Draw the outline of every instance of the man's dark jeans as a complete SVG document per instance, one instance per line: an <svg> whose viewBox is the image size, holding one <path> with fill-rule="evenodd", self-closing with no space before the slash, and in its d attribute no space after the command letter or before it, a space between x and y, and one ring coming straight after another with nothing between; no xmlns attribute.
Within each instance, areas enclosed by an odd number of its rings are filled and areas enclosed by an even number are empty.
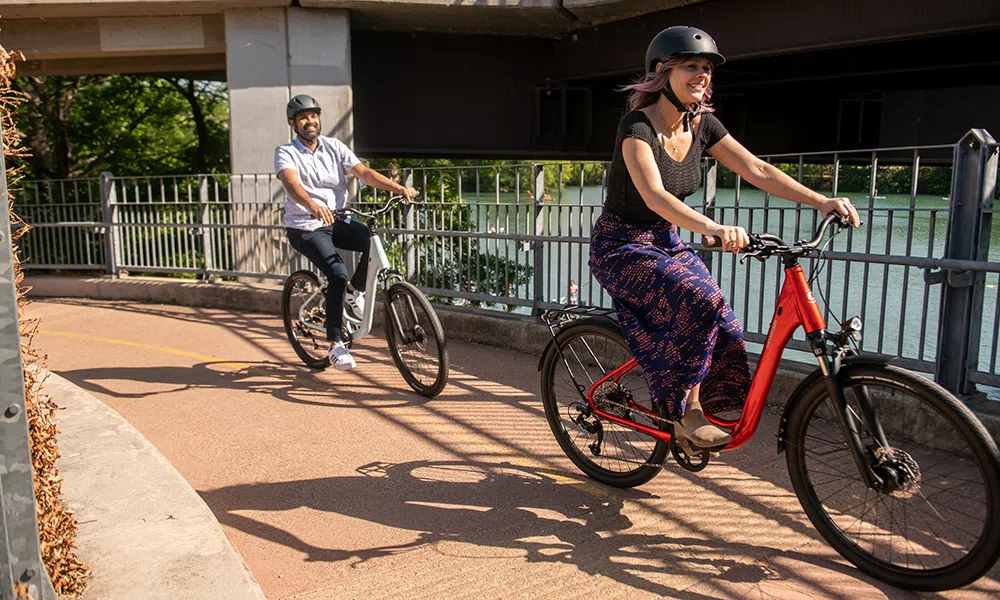
<svg viewBox="0 0 1000 600"><path fill-rule="evenodd" d="M329 283L326 298L326 327L328 339L334 342L342 341L344 295L348 281L348 270L338 252L338 248L346 250L361 252L361 257L350 283L355 290L364 291L366 284L370 245L370 229L362 223L355 221L348 222L336 221L333 225L323 227L314 231L286 228L287 236L292 247L305 256L325 275Z"/></svg>

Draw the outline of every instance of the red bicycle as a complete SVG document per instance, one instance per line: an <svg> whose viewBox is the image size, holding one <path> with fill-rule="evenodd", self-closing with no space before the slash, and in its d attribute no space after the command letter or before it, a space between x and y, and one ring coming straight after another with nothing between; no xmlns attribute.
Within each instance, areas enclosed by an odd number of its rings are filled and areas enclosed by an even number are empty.
<svg viewBox="0 0 1000 600"><path fill-rule="evenodd" d="M757 430L783 350L798 327L802 326L820 368L805 378L787 400L777 433L779 454L784 451L794 491L813 525L842 556L870 575L898 587L927 591L950 589L969 584L988 572L1000 557L1000 452L984 426L965 405L942 387L881 357L858 354L851 342L860 340L862 324L857 317L845 321L838 332L829 332L798 259L817 255L829 225L836 223L838 233L849 224L833 214L822 221L813 239L789 244L770 234L753 235L744 253L762 260L778 256L784 261L784 282L744 408L738 418L709 417L714 424L731 430L732 440L722 451L732 451L747 443ZM576 306L548 311L543 317L553 336L540 361L542 396L547 420L564 453L588 476L610 486L631 487L646 483L660 471L669 452L680 466L695 472L706 467L714 453L671 438L671 424L654 409L643 373L628 349L611 310Z"/></svg>

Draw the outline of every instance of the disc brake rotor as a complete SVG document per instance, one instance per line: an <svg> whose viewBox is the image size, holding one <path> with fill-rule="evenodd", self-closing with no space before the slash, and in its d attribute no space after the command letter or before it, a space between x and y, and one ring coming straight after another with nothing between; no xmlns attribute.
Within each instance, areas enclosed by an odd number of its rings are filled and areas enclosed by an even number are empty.
<svg viewBox="0 0 1000 600"><path fill-rule="evenodd" d="M903 499L912 497L918 494L920 490L921 477L919 466L913 458L906 452L895 448L877 448L874 452L878 466L889 466L899 474L899 486L888 495Z"/></svg>

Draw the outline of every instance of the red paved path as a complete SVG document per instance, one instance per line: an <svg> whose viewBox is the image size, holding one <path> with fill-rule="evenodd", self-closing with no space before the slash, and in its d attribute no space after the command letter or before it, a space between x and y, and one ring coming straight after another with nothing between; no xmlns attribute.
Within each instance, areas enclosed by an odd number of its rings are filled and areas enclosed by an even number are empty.
<svg viewBox="0 0 1000 600"><path fill-rule="evenodd" d="M913 597L862 576L818 538L791 491L783 458L774 453L775 416L766 416L757 439L742 451L726 455L699 475L690 474L671 464L653 481L635 490L609 489L582 477L563 455L549 432L538 396L537 357L473 344L451 342L452 372L448 389L430 402L411 392L400 378L380 336L364 340L355 351L359 368L351 372L314 372L297 363L276 317L218 310L100 301L51 300L32 303L27 316L42 319L36 344L49 354L49 368L95 394L125 417L163 453L206 500L270 599L411 598L718 598ZM996 568L990 577L951 597L996 597L1000 587Z"/></svg>

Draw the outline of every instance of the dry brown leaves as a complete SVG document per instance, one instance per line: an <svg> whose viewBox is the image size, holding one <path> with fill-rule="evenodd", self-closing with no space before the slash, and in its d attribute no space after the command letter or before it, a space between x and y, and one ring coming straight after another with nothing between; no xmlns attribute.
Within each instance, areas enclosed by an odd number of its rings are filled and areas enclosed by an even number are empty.
<svg viewBox="0 0 1000 600"><path fill-rule="evenodd" d="M14 275L17 291L25 390L34 476L34 482L42 559L57 594L64 599L78 599L87 591L91 572L90 568L79 560L75 551L77 523L74 513L63 506L61 498L62 480L56 467L58 457L57 434L54 417L58 407L52 398L42 393L41 389L44 377L44 359L32 345L33 336L37 328L37 321L22 319L27 289L22 286L23 274L16 245L13 245ZM14 113L24 97L10 89L16 70L16 61L25 59L20 52L8 52L0 45L0 122L3 128L4 151L8 166L6 174L8 186L13 186L21 179L17 168L9 166L11 157L24 155L14 120ZM8 207L14 238L18 238L27 231L27 227L14 227L23 223L13 211L13 194L10 193ZM18 598L30 598L25 590L18 590Z"/></svg>

